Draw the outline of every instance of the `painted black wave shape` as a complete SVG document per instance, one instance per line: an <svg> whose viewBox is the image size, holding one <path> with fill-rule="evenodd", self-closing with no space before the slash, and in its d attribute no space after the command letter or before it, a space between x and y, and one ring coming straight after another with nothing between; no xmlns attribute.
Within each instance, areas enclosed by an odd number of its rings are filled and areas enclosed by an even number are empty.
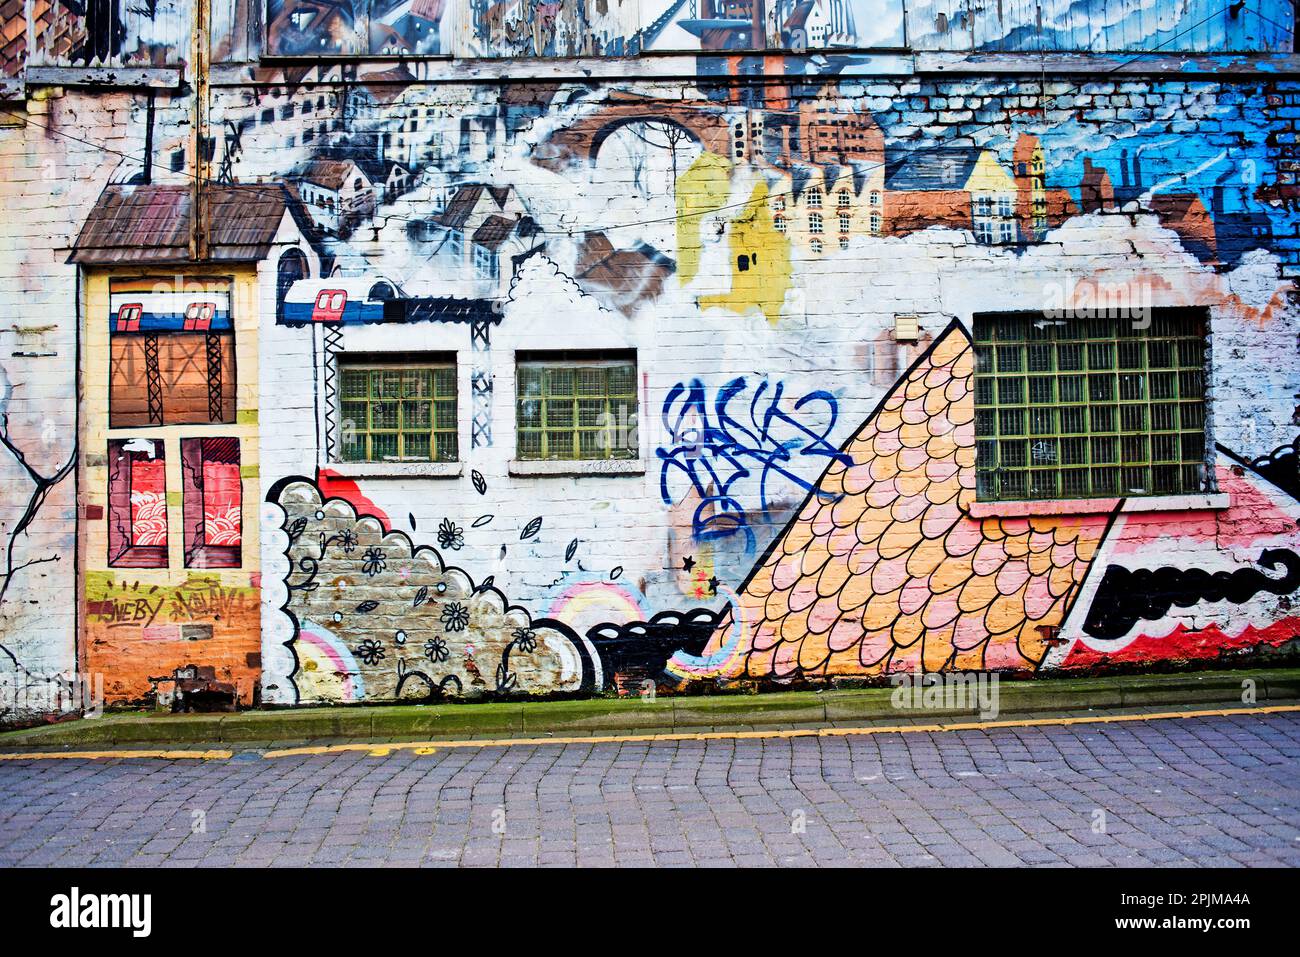
<svg viewBox="0 0 1300 957"><path fill-rule="evenodd" d="M1240 605L1262 592L1278 595L1289 594L1300 588L1300 556L1288 549L1266 549L1261 552L1259 565L1274 572L1283 571L1282 577L1272 577L1255 567L1210 573L1202 569L1180 569L1171 567L1132 570L1114 565L1108 567L1100 583L1083 626L1083 631L1094 638L1115 639L1123 637L1140 620L1159 620L1167 614L1172 606L1187 608L1201 601L1228 601Z"/></svg>
<svg viewBox="0 0 1300 957"><path fill-rule="evenodd" d="M678 650L697 655L701 653L718 623L720 614L707 608L697 608L688 612L668 611L658 613L648 621L635 621L622 624L601 623L588 630L587 637L598 651L607 688L611 686L615 675L621 675L626 683L635 684L642 680L660 677L669 658Z"/></svg>

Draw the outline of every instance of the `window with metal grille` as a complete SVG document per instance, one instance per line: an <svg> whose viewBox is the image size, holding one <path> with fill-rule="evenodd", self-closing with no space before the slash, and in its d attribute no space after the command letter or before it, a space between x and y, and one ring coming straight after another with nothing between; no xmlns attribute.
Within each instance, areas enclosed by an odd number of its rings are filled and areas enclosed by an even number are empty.
<svg viewBox="0 0 1300 957"><path fill-rule="evenodd" d="M632 459L638 456L636 374L634 354L563 353L559 354L520 354L517 372L517 455L520 460L575 460Z"/></svg>
<svg viewBox="0 0 1300 957"><path fill-rule="evenodd" d="M1207 363L1205 314L1195 310L1155 310L1146 329L1135 319L1097 317L1050 320L1035 314L998 314L975 316L977 495L979 501L1036 500L1182 494L1212 491L1212 471L1207 466L1205 382Z"/></svg>
<svg viewBox="0 0 1300 957"><path fill-rule="evenodd" d="M429 358L413 363L407 353L400 364L369 358L339 358L341 459L345 461L398 462L449 462L458 460L457 381L454 358Z"/></svg>

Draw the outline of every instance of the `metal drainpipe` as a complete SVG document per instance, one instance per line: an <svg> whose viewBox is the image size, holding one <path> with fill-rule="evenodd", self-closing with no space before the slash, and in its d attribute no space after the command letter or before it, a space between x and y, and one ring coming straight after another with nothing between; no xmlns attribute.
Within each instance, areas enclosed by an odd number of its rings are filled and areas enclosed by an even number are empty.
<svg viewBox="0 0 1300 957"><path fill-rule="evenodd" d="M203 262L209 259L209 200L207 186L210 176L209 161L206 148L208 142L209 54L208 38L209 34L210 0L194 0L195 18L191 51L191 66L193 78L193 148L195 156L192 201L192 228L190 240L190 257L192 261Z"/></svg>

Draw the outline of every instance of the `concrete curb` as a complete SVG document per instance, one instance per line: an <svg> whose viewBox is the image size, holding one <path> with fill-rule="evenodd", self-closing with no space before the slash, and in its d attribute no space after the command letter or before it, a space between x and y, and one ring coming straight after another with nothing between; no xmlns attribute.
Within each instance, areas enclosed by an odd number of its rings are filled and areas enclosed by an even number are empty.
<svg viewBox="0 0 1300 957"><path fill-rule="evenodd" d="M0 750L84 746L218 744L335 739L384 740L401 737L435 739L440 737L566 734L637 730L663 732L734 727L865 722L892 719L978 717L977 708L895 708L892 687L862 689L698 696L513 703L365 706L193 715L144 713L114 714L0 734ZM1300 668L999 682L999 715L1217 703L1242 705L1245 680L1254 681L1254 703L1300 698Z"/></svg>

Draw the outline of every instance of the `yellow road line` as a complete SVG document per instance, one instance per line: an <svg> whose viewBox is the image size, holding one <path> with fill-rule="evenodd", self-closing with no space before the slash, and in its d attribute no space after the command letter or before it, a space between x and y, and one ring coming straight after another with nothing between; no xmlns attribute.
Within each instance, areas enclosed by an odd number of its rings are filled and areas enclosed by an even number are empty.
<svg viewBox="0 0 1300 957"><path fill-rule="evenodd" d="M624 743L734 739L777 739L803 737L834 737L896 733L935 732L1002 728L1126 722L1163 719L1268 714L1300 711L1300 705L1109 715L1097 715L993 721L939 722L928 724L887 725L844 728L807 728L761 731L689 732L525 738L326 745L274 750L264 752L265 759L362 751L379 758L401 750L411 750L418 754L431 754L441 749L582 744Z"/></svg>
<svg viewBox="0 0 1300 957"><path fill-rule="evenodd" d="M270 750L261 754L265 759L361 752L377 757L387 756L396 751L410 751L422 755L433 754L440 750L473 748L678 741L776 739L922 733L1109 723L1300 712L1300 705L1271 706L1107 715L1091 715L980 721L961 721L855 727L799 728L781 730L745 731L682 732L517 738L322 745ZM0 753L0 760L90 759L118 759L131 758L228 760L234 755L230 750L202 750L122 750Z"/></svg>
<svg viewBox="0 0 1300 957"><path fill-rule="evenodd" d="M154 750L121 750L0 753L0 760L93 759L151 758L173 760L178 759L229 760L234 754L229 750Z"/></svg>

